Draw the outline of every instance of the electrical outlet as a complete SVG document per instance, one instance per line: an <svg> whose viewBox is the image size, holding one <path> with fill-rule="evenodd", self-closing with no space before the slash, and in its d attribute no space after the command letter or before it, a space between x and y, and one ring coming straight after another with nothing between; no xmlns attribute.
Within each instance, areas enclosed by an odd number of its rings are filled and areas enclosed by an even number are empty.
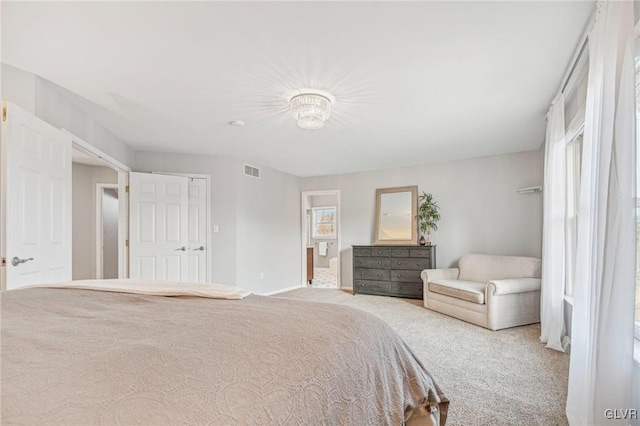
<svg viewBox="0 0 640 426"><path fill-rule="evenodd" d="M213 224L213 232L215 233L219 232L219 227L216 223L214 226Z"/></svg>
<svg viewBox="0 0 640 426"><path fill-rule="evenodd" d="M264 279L264 272L260 272L259 277L261 278L259 279Z"/></svg>

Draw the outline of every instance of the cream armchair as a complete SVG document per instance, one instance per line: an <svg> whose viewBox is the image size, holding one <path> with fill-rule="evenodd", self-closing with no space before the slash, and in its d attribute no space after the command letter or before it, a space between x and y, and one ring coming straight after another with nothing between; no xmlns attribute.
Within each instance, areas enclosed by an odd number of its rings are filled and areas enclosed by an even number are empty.
<svg viewBox="0 0 640 426"><path fill-rule="evenodd" d="M424 287L424 307L492 330L494 330L540 322L540 285L541 259L528 257L468 254L461 257L457 268L423 270L421 274Z"/></svg>

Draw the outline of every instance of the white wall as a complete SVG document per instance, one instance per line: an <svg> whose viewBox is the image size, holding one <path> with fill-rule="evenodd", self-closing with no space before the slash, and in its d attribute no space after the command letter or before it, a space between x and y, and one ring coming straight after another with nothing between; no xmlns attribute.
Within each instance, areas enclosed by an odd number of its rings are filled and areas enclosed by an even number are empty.
<svg viewBox="0 0 640 426"><path fill-rule="evenodd" d="M0 85L2 89L2 98L10 101L32 113L55 127L67 130L126 165L131 166L135 159L135 151L126 143L118 138L89 116L82 107L75 102L71 97L79 97L43 78L15 67L2 63Z"/></svg>
<svg viewBox="0 0 640 426"><path fill-rule="evenodd" d="M432 193L441 208L441 220L438 224L439 230L432 233L432 242L437 245L437 267L444 268L454 266L461 255L469 252L537 256L541 256L542 204L541 194L517 194L517 188L542 185L542 156L540 150L518 153L370 172L332 176L302 178L302 191L341 189L342 250L341 259L342 287L352 287L352 245L367 245L373 243L375 204L375 189L381 188L418 185L420 192Z"/></svg>
<svg viewBox="0 0 640 426"><path fill-rule="evenodd" d="M117 183L117 172L107 167L99 167L73 163L72 168L72 274L73 280L86 279L95 279L96 274L96 183Z"/></svg>
<svg viewBox="0 0 640 426"><path fill-rule="evenodd" d="M271 292L299 284L301 273L300 234L300 193L299 178L265 167L261 167L261 180L243 176L243 162L238 159L214 156L147 152L137 152L134 170L142 172L162 172L207 174L211 176L211 224L219 226L219 233L212 233L212 246L210 250L213 282L244 287L259 293ZM264 278L259 278L262 271Z"/></svg>
<svg viewBox="0 0 640 426"><path fill-rule="evenodd" d="M1 78L0 81L0 99L9 101L19 106L29 112L35 115L35 75L21 70L12 66L2 63L0 69Z"/></svg>

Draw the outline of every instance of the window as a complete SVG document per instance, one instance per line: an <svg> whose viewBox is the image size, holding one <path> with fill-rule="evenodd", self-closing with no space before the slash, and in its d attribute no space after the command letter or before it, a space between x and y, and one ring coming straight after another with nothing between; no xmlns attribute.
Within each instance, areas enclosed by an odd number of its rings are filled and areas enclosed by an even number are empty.
<svg viewBox="0 0 640 426"><path fill-rule="evenodd" d="M580 191L581 168L582 154L582 146L583 134L581 133L567 144L566 153L566 254L566 282L565 295L573 297L577 243L578 217L578 206Z"/></svg>
<svg viewBox="0 0 640 426"><path fill-rule="evenodd" d="M317 207L312 209L312 238L317 239L336 239L336 207Z"/></svg>

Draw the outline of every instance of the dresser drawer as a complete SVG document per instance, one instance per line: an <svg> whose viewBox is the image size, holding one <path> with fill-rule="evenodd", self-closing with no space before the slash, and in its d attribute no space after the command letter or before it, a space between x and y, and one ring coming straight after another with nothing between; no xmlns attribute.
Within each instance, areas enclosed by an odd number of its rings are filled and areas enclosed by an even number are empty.
<svg viewBox="0 0 640 426"><path fill-rule="evenodd" d="M391 257L409 257L409 249L403 248L401 249L392 249L391 252Z"/></svg>
<svg viewBox="0 0 640 426"><path fill-rule="evenodd" d="M410 249L409 252L409 256L412 257L430 257L431 253L431 249L429 248L420 248L418 249Z"/></svg>
<svg viewBox="0 0 640 426"><path fill-rule="evenodd" d="M387 256L386 258L374 257L356 257L354 263L355 263L355 267L360 268L389 268L391 260Z"/></svg>
<svg viewBox="0 0 640 426"><path fill-rule="evenodd" d="M403 282L418 283L422 283L422 280L420 276L420 271L414 270L392 270L391 273L391 282Z"/></svg>
<svg viewBox="0 0 640 426"><path fill-rule="evenodd" d="M375 269L355 268L354 273L354 280L358 279L359 280L370 280L389 281L390 277L390 271L387 269Z"/></svg>
<svg viewBox="0 0 640 426"><path fill-rule="evenodd" d="M375 247L371 249L371 256L385 257L389 257L390 253L390 249L380 248L375 248Z"/></svg>
<svg viewBox="0 0 640 426"><path fill-rule="evenodd" d="M395 270L395 269L416 270L420 271L424 269L430 269L430 263L429 259L421 258L395 258L391 260L391 268Z"/></svg>
<svg viewBox="0 0 640 426"><path fill-rule="evenodd" d="M374 294L385 295L389 295L390 283L388 282L380 281L354 280L354 293Z"/></svg>
<svg viewBox="0 0 640 426"><path fill-rule="evenodd" d="M354 256L364 256L369 257L373 254L371 254L372 250L369 248L354 248L353 253Z"/></svg>
<svg viewBox="0 0 640 426"><path fill-rule="evenodd" d="M423 298L423 287L422 283L391 282L391 292L402 296Z"/></svg>

